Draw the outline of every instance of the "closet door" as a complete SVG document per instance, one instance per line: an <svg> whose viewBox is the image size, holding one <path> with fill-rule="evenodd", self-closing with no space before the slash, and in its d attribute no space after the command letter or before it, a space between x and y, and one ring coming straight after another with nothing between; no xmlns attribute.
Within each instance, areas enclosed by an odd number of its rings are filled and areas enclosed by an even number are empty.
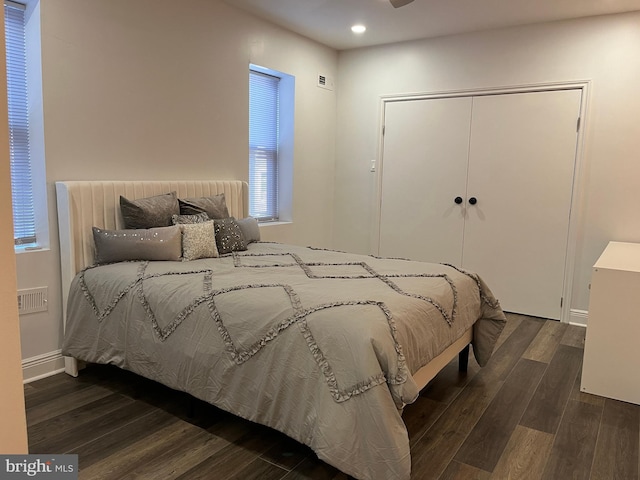
<svg viewBox="0 0 640 480"><path fill-rule="evenodd" d="M467 204L462 266L480 274L500 300L504 310L554 319L560 318L577 140L577 128L581 99L581 90L551 91L476 97L473 101L467 196L478 199L475 205Z"/></svg>
<svg viewBox="0 0 640 480"><path fill-rule="evenodd" d="M468 152L471 111L471 97L388 102L385 107L385 126L382 163L381 214L380 220L379 251L380 256L399 257L432 262L445 262L460 265L462 252L464 203L455 204L456 196L464 200L467 174Z"/></svg>

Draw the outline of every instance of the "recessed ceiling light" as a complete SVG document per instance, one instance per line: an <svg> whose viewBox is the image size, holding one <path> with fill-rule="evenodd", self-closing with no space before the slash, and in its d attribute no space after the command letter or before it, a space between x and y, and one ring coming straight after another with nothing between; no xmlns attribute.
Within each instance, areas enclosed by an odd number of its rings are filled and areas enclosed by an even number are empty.
<svg viewBox="0 0 640 480"><path fill-rule="evenodd" d="M366 27L363 25L359 24L351 26L351 29L353 33L360 34L364 33L366 31Z"/></svg>

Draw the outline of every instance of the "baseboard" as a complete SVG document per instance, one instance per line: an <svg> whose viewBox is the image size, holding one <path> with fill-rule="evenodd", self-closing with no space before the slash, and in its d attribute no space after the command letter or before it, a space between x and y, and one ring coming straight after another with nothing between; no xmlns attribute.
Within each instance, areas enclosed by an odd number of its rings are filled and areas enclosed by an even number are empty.
<svg viewBox="0 0 640 480"><path fill-rule="evenodd" d="M23 383L29 383L64 371L64 359L61 354L61 350L51 352L22 360L23 379Z"/></svg>
<svg viewBox="0 0 640 480"><path fill-rule="evenodd" d="M574 309L570 309L570 314L569 323L572 325L587 327L588 311Z"/></svg>

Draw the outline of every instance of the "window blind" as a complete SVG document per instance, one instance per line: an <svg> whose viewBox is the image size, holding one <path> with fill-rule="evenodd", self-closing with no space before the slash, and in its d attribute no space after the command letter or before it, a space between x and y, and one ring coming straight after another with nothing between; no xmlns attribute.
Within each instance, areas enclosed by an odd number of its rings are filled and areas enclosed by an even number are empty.
<svg viewBox="0 0 640 480"><path fill-rule="evenodd" d="M25 24L25 9L23 5L10 2L4 3L7 70L7 85L9 137L12 194L15 245L36 243L35 220L30 156L27 91Z"/></svg>
<svg viewBox="0 0 640 480"><path fill-rule="evenodd" d="M278 155L279 133L278 129L279 121L279 78L269 75L250 70L249 96L249 214L260 220L278 220Z"/></svg>

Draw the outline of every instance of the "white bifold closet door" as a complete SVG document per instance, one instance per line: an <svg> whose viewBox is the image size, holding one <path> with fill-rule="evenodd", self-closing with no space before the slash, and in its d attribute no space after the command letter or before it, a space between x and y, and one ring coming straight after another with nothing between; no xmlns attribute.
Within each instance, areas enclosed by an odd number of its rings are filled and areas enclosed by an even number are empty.
<svg viewBox="0 0 640 480"><path fill-rule="evenodd" d="M560 318L577 141L577 122L580 110L581 90L576 89L397 102L388 102L385 108L385 130L383 158L379 253L383 256L402 256L418 260L451 263L480 274L508 311L556 319Z"/></svg>

